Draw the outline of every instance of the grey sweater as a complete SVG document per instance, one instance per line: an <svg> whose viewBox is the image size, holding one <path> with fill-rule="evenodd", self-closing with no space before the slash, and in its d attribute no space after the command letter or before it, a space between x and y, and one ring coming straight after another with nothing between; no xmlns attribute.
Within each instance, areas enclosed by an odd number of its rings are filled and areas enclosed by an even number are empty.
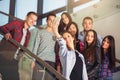
<svg viewBox="0 0 120 80"><path fill-rule="evenodd" d="M44 60L47 61L55 62L55 54L54 50L55 42L56 41L53 33L51 32L49 32L45 29L41 29L43 30L39 30L37 33L34 46L33 49L33 53L34 53L39 57Z"/></svg>

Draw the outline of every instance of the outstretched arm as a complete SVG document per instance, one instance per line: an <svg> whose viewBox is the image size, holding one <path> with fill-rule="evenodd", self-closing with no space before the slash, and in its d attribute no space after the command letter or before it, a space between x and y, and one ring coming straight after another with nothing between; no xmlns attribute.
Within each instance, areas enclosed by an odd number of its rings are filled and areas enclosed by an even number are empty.
<svg viewBox="0 0 120 80"><path fill-rule="evenodd" d="M55 20L53 23L53 27L51 28L53 28L53 32L56 38L59 39L61 37L59 33L58 32L59 21Z"/></svg>

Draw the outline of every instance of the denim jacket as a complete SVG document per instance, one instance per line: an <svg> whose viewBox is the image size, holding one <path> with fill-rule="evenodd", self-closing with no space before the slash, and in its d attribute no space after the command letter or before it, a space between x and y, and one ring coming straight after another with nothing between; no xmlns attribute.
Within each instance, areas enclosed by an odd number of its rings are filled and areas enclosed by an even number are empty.
<svg viewBox="0 0 120 80"><path fill-rule="evenodd" d="M59 44L60 48L59 49L59 53L61 64L62 64L63 72L62 72L64 77L68 80L70 80L70 75L75 64L76 60L75 50L68 50L68 48L67 48L65 40L62 38L61 38L57 40ZM86 72L86 67L83 55L77 51L79 53L79 57L82 59L83 63L83 69L82 73L83 75L82 74L83 80L88 80L87 71Z"/></svg>

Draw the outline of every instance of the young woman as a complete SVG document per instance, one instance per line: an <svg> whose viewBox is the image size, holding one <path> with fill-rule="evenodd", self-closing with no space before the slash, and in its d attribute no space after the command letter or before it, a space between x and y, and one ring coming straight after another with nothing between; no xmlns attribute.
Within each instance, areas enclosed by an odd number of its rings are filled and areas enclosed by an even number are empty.
<svg viewBox="0 0 120 80"><path fill-rule="evenodd" d="M79 31L78 26L75 22L71 22L66 29L66 30L70 32L75 39L76 42L75 47L79 52L82 52L84 45L83 41L82 43L80 39L78 39L78 35Z"/></svg>
<svg viewBox="0 0 120 80"><path fill-rule="evenodd" d="M110 35L106 36L105 36L102 42L101 51L101 63L102 63L100 68L100 72L99 75L101 80L112 80L112 74L111 70L115 68L115 42L114 37L113 37Z"/></svg>
<svg viewBox="0 0 120 80"><path fill-rule="evenodd" d="M63 14L62 12L60 23L58 29L59 34L60 33L64 31L65 31L69 24L70 23L72 22L72 19L69 13L65 12Z"/></svg>
<svg viewBox="0 0 120 80"><path fill-rule="evenodd" d="M74 38L76 43L75 43L75 49L78 50L79 52L82 52L84 46L84 43L83 42L81 42L81 40L78 39L78 33L79 33L78 25L75 22L72 22L68 25L68 27L66 28L66 31L70 32ZM60 73L62 68L61 68L60 59L59 56L57 56L57 69ZM59 55L59 54L58 54Z"/></svg>
<svg viewBox="0 0 120 80"><path fill-rule="evenodd" d="M83 54L85 58L86 68L87 66L87 71L89 79L90 80L97 80L98 76L98 72L100 64L100 49L97 45L97 35L96 31L92 30L88 30L86 33L84 47Z"/></svg>
<svg viewBox="0 0 120 80"><path fill-rule="evenodd" d="M72 36L70 32L66 31L64 32L60 35L58 32L58 27L57 23L55 23L53 29L55 35L57 39L57 41L59 45L59 53L60 59L62 66L62 73L64 77L68 80L88 80L86 69L85 62L84 63L84 58L81 53L79 53L76 49L75 51L74 40L75 40L73 36Z"/></svg>
<svg viewBox="0 0 120 80"><path fill-rule="evenodd" d="M61 15L61 19L58 27L58 32L61 33L64 31L66 31L66 30L68 26L72 21L72 19L69 13L65 12L64 11ZM60 74L61 72L61 66L59 56L59 52L58 54L59 50L59 46L57 42L56 42L55 46L56 60L56 69Z"/></svg>

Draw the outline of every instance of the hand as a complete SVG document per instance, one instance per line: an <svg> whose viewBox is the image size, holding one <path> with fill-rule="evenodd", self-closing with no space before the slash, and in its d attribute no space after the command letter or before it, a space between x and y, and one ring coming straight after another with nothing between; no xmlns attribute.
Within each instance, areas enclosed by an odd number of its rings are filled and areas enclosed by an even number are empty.
<svg viewBox="0 0 120 80"><path fill-rule="evenodd" d="M35 65L35 62L32 62L31 65L31 69L34 69Z"/></svg>
<svg viewBox="0 0 120 80"><path fill-rule="evenodd" d="M58 30L59 22L56 18L53 23L53 27L52 27L54 35L57 37L55 38L59 38L60 37L60 33L59 35Z"/></svg>
<svg viewBox="0 0 120 80"><path fill-rule="evenodd" d="M56 18L53 23L53 30L54 32L58 32L59 20Z"/></svg>
<svg viewBox="0 0 120 80"><path fill-rule="evenodd" d="M74 45L75 44L70 43L68 44L67 45L69 50L75 50Z"/></svg>
<svg viewBox="0 0 120 80"><path fill-rule="evenodd" d="M13 37L11 35L10 33L6 33L5 36L6 40L7 40Z"/></svg>

